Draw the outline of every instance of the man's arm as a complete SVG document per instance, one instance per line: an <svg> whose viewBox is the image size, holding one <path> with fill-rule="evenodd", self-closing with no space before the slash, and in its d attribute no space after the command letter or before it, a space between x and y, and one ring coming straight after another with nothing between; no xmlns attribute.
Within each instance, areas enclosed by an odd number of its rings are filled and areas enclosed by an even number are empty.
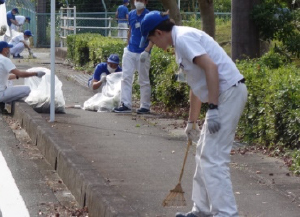
<svg viewBox="0 0 300 217"><path fill-rule="evenodd" d="M195 64L204 70L206 77L206 81L208 89L208 99L209 103L214 103L212 104L218 105L219 93L219 77L217 65L215 64L207 54L203 54L205 55L198 56L193 59L194 64Z"/></svg>
<svg viewBox="0 0 300 217"><path fill-rule="evenodd" d="M131 34L131 27L130 25L128 30L127 37L127 43L128 45L130 40Z"/></svg>
<svg viewBox="0 0 300 217"><path fill-rule="evenodd" d="M93 91L94 90L98 89L102 84L104 82L101 80L98 81L98 80L93 79L92 84Z"/></svg>
<svg viewBox="0 0 300 217"><path fill-rule="evenodd" d="M149 53L152 48L154 45L150 40L148 45L145 49L145 51Z"/></svg>
<svg viewBox="0 0 300 217"><path fill-rule="evenodd" d="M202 104L200 100L197 96L196 97L191 89L190 92L189 96L190 100L189 120L189 122L195 122L197 121L200 114L201 106Z"/></svg>
<svg viewBox="0 0 300 217"><path fill-rule="evenodd" d="M17 69L13 69L12 71L11 69L11 73L17 76L18 77L29 77L36 76L39 74L36 72L31 72L21 71Z"/></svg>
<svg viewBox="0 0 300 217"><path fill-rule="evenodd" d="M12 23L17 26L19 25L17 21L13 19L10 19L11 23Z"/></svg>

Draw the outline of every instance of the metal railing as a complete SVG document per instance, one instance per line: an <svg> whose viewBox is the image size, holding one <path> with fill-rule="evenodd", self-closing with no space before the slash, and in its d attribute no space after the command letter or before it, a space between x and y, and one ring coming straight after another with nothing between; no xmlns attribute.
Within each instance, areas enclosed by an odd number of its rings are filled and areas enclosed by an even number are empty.
<svg viewBox="0 0 300 217"><path fill-rule="evenodd" d="M95 30L105 30L105 32L103 35L114 38L118 38L125 39L128 37L121 37L113 35L114 30L115 31L122 30L128 30L128 28L123 28L113 25L117 20L114 18L108 17L104 18L94 17L77 17L76 14L76 6L72 7L74 8L60 8L60 46L63 47L65 46L65 41L68 35L69 35L71 31L73 35L77 33L77 29L81 31L84 29ZM79 25L77 24L81 21L88 21L86 20L99 21L104 21L106 25L102 26L95 26Z"/></svg>

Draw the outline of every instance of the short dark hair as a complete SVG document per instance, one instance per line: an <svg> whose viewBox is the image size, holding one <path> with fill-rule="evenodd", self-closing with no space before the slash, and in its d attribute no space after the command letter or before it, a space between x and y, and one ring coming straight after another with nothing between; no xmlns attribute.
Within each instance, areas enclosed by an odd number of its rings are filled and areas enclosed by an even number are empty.
<svg viewBox="0 0 300 217"><path fill-rule="evenodd" d="M150 31L148 36L150 36L154 35L155 30L157 29L163 31L170 32L175 24L174 22L169 19L163 21L155 27L152 31Z"/></svg>

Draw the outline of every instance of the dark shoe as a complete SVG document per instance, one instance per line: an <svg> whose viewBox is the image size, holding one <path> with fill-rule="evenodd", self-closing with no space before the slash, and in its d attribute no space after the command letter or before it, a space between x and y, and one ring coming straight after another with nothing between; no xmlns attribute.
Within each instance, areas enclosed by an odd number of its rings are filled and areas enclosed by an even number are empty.
<svg viewBox="0 0 300 217"><path fill-rule="evenodd" d="M193 212L183 213L177 212L175 217L198 217L198 216L192 213Z"/></svg>
<svg viewBox="0 0 300 217"><path fill-rule="evenodd" d="M149 109L141 108L137 110L137 114L149 114L150 112L150 110Z"/></svg>
<svg viewBox="0 0 300 217"><path fill-rule="evenodd" d="M131 111L131 109L126 106L122 103L122 106L118 107L119 108L115 108L114 107L113 112L120 113L130 113Z"/></svg>
<svg viewBox="0 0 300 217"><path fill-rule="evenodd" d="M7 110L5 108L5 103L1 102L0 103L0 113L2 114L6 114L4 115L9 114Z"/></svg>
<svg viewBox="0 0 300 217"><path fill-rule="evenodd" d="M23 59L23 56L20 56L20 54L16 55L13 55L13 58L16 59Z"/></svg>
<svg viewBox="0 0 300 217"><path fill-rule="evenodd" d="M210 214L206 214L202 212L200 212L196 214L195 214L191 211L187 213L183 213L177 212L175 217L212 217L214 216Z"/></svg>
<svg viewBox="0 0 300 217"><path fill-rule="evenodd" d="M5 108L5 103L4 102L0 102L0 110L4 110Z"/></svg>

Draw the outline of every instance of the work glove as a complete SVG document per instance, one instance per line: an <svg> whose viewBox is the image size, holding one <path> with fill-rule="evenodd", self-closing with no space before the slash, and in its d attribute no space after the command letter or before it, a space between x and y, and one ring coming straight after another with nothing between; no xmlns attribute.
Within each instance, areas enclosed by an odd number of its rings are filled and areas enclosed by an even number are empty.
<svg viewBox="0 0 300 217"><path fill-rule="evenodd" d="M46 73L42 71L37 71L39 72L35 72L37 73L36 76L40 78L44 76Z"/></svg>
<svg viewBox="0 0 300 217"><path fill-rule="evenodd" d="M104 72L101 76L100 82L102 82L100 83L106 82L106 76L107 76Z"/></svg>
<svg viewBox="0 0 300 217"><path fill-rule="evenodd" d="M189 122L188 123L185 129L185 132L187 136L188 140L196 141L198 140L200 135L200 131L199 127L197 123ZM193 126L194 124L194 128Z"/></svg>
<svg viewBox="0 0 300 217"><path fill-rule="evenodd" d="M206 114L206 118L207 124L208 129L211 134L218 132L221 127L219 115L219 113L218 109L209 109Z"/></svg>
<svg viewBox="0 0 300 217"><path fill-rule="evenodd" d="M140 62L144 63L145 62L148 57L149 59L150 53L146 51L143 51L140 55Z"/></svg>

